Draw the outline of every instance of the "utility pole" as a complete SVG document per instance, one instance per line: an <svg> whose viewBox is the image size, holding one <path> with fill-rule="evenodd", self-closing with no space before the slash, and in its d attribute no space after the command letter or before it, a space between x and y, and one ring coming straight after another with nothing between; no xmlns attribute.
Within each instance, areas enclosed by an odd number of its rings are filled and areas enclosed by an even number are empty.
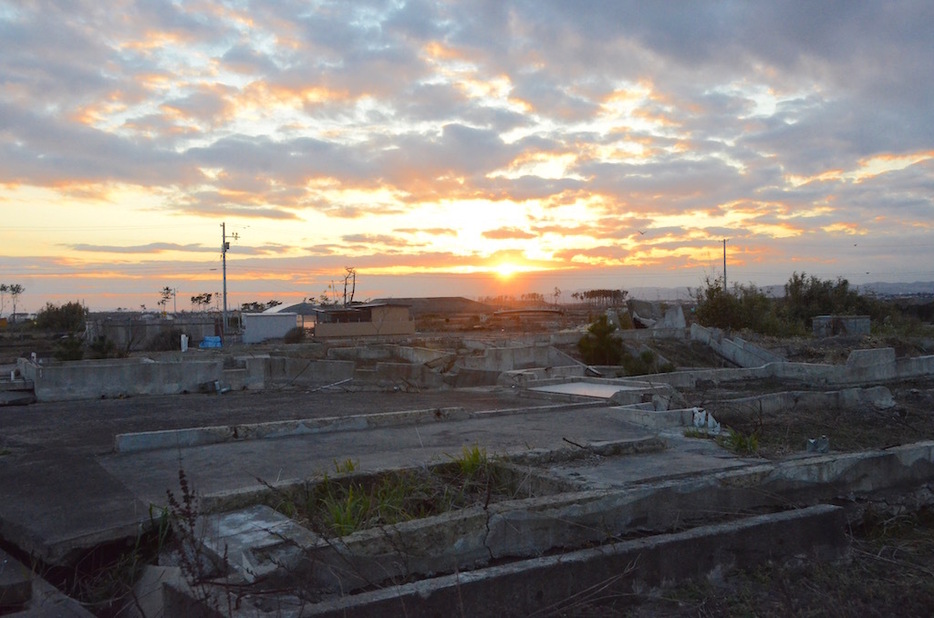
<svg viewBox="0 0 934 618"><path fill-rule="evenodd" d="M228 308L227 301L226 266L226 254L230 247L230 242L227 241L225 222L222 222L221 226L222 230L222 267L223 289L223 302L222 325L221 331L222 336L226 336ZM239 238L238 233L233 233L230 237L235 240Z"/></svg>
<svg viewBox="0 0 934 618"><path fill-rule="evenodd" d="M723 278L724 292L727 292L728 289L727 284L727 266L726 247L727 239L723 239Z"/></svg>

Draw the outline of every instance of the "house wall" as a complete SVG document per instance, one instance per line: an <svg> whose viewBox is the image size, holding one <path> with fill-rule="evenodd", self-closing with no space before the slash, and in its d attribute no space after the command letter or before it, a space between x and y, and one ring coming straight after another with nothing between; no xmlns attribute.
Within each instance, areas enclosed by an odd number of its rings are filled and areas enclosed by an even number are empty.
<svg viewBox="0 0 934 618"><path fill-rule="evenodd" d="M408 307L393 306L373 307L371 310L372 322L342 322L334 323L318 322L315 326L315 337L348 337L386 335L407 335L415 333L415 322L410 317Z"/></svg>
<svg viewBox="0 0 934 618"><path fill-rule="evenodd" d="M196 316L188 316L175 319L165 319L111 318L88 321L88 339L93 340L102 335L114 343L118 349L132 351L144 350L152 339L164 330L177 329L190 337L190 345L195 346L207 336L214 336L220 323L210 317Z"/></svg>
<svg viewBox="0 0 934 618"><path fill-rule="evenodd" d="M262 314L243 313L242 317L243 327L242 342L248 344L257 343L272 339L280 339L290 330L302 324L298 315L294 313Z"/></svg>

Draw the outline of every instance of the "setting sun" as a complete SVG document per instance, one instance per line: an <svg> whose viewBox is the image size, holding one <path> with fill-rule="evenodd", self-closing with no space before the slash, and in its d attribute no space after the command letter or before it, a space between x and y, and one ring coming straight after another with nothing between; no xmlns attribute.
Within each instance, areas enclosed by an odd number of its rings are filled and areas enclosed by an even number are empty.
<svg viewBox="0 0 934 618"><path fill-rule="evenodd" d="M501 263L493 268L497 276L502 279L508 279L518 272L524 270L522 267L512 263Z"/></svg>

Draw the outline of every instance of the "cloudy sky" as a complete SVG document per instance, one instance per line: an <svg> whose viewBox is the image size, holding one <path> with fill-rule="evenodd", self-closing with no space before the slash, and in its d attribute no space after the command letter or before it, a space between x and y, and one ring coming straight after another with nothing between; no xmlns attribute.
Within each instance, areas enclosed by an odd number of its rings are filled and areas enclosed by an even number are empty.
<svg viewBox="0 0 934 618"><path fill-rule="evenodd" d="M34 311L48 301L84 300L91 308L155 306L163 286L177 288L179 309L188 308L190 295L221 291L221 222L232 237L227 263L230 303L320 296L352 266L357 270L357 297L545 293L588 289L693 286L722 275L723 239L727 239L728 281L783 284L794 271L861 281L934 281L934 2L788 1L762 2L490 1L124 0L0 1L0 280L26 286L20 302Z"/></svg>

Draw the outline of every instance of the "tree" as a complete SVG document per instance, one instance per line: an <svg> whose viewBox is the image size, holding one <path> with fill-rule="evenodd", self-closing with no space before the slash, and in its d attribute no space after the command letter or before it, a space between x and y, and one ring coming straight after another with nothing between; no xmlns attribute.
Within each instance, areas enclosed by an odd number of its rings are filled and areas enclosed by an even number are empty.
<svg viewBox="0 0 934 618"><path fill-rule="evenodd" d="M258 313L283 304L277 300L271 300L265 303L255 301L241 304L241 312L251 312Z"/></svg>
<svg viewBox="0 0 934 618"><path fill-rule="evenodd" d="M26 289L20 284L10 284L7 290L10 294L12 299L13 310L12 314L13 320L15 323L16 309L18 298Z"/></svg>
<svg viewBox="0 0 934 618"><path fill-rule="evenodd" d="M588 304L595 305L599 304L606 307L613 306L620 306L624 304L628 295L628 291L620 289L616 290L610 289L598 289L594 290L589 290L584 292L572 294L573 298L578 298L583 301L586 300Z"/></svg>
<svg viewBox="0 0 934 618"><path fill-rule="evenodd" d="M199 310L204 311L204 309L210 305L212 301L213 295L212 293L201 293L190 298L193 307L197 306Z"/></svg>
<svg viewBox="0 0 934 618"><path fill-rule="evenodd" d="M608 319L606 315L602 315L588 327L588 332L578 341L578 349L585 363L589 364L614 365L620 363L623 353L621 340L613 336L616 328Z"/></svg>
<svg viewBox="0 0 934 618"><path fill-rule="evenodd" d="M558 287L555 287L553 292L554 304L556 306L558 305L562 292Z"/></svg>
<svg viewBox="0 0 934 618"><path fill-rule="evenodd" d="M58 307L50 302L37 313L35 324L37 328L53 331L73 333L83 331L87 313L84 307L78 302L70 302Z"/></svg>
<svg viewBox="0 0 934 618"><path fill-rule="evenodd" d="M167 286L160 291L160 301L156 304L162 305L162 312L164 317L166 311L166 306L168 302L175 294L173 289Z"/></svg>
<svg viewBox="0 0 934 618"><path fill-rule="evenodd" d="M348 280L352 280L352 284L349 302L352 304L355 290L355 284L356 272L354 267L345 267L346 273L344 280L344 287L343 302L344 306L348 306L347 288Z"/></svg>
<svg viewBox="0 0 934 618"><path fill-rule="evenodd" d="M804 273L794 272L785 287L784 309L790 321L798 322L806 326L814 316L828 314L843 314L853 312L866 312L867 306L855 290L850 290L847 279L839 278L835 281L822 280L812 275L808 276Z"/></svg>
<svg viewBox="0 0 934 618"><path fill-rule="evenodd" d="M5 305L5 300L4 296L9 290L9 286L6 284L0 284L0 315L2 315L3 309Z"/></svg>

